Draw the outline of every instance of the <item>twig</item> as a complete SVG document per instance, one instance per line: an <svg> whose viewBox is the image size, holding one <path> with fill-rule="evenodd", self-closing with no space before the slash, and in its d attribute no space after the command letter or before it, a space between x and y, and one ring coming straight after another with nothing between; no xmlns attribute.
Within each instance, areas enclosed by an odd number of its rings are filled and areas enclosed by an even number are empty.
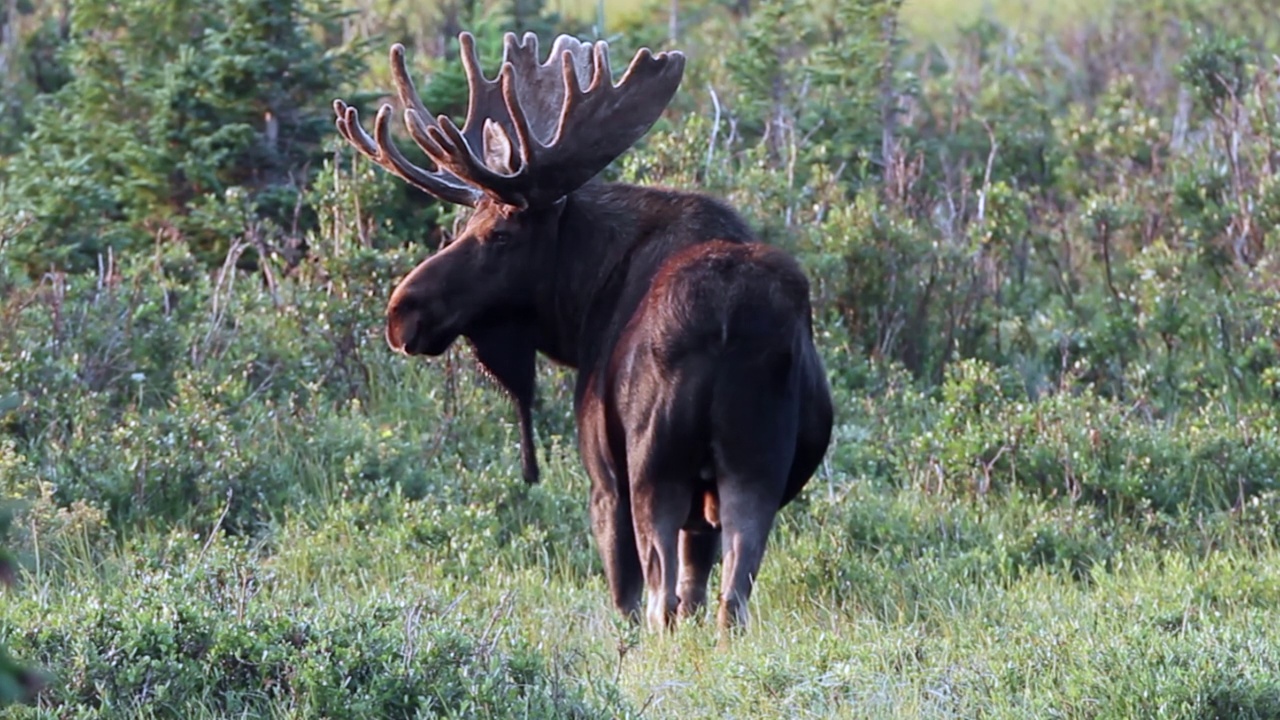
<svg viewBox="0 0 1280 720"><path fill-rule="evenodd" d="M248 230L248 234L259 257L260 269L263 274L274 308L279 309L281 304L276 279L270 265L270 255L266 243L263 239L260 224L255 221Z"/></svg>
<svg viewBox="0 0 1280 720"><path fill-rule="evenodd" d="M993 129L985 118L981 121L988 134L990 146L984 173L983 186L979 192L976 216L979 224L984 223L986 200L989 191L994 162L998 149L998 144Z"/></svg>
<svg viewBox="0 0 1280 720"><path fill-rule="evenodd" d="M655 693L651 692L637 712L636 717L638 718L642 717L658 695Z"/></svg>
<svg viewBox="0 0 1280 720"><path fill-rule="evenodd" d="M229 249L223 265L218 275L212 295L211 305L210 326L201 344L192 346L192 364L198 366L202 364L203 356L200 351L206 351L215 333L220 326L225 312L225 307L219 302L224 284L226 284L227 302L230 302L235 276L235 264L248 245L243 239L237 239Z"/></svg>
<svg viewBox="0 0 1280 720"><path fill-rule="evenodd" d="M420 602L411 607L405 615L404 639L401 652L404 672L409 672L418 647L417 641L421 624L421 619L424 608Z"/></svg>
<svg viewBox="0 0 1280 720"><path fill-rule="evenodd" d="M468 592L464 590L442 611L438 614L438 619L442 620L452 613L452 611L456 609L464 598L468 596Z"/></svg>
<svg viewBox="0 0 1280 720"><path fill-rule="evenodd" d="M220 516L211 530L196 560L195 566L199 566L221 527L229 511L233 494L233 488L228 488L227 495L227 500Z"/></svg>
<svg viewBox="0 0 1280 720"><path fill-rule="evenodd" d="M513 591L508 590L503 595L493 612L481 636L478 646L479 652L484 654L486 660L490 657L492 648L496 643L501 630L490 640L490 634L500 617L509 611L510 600L513 596Z"/></svg>
<svg viewBox="0 0 1280 720"><path fill-rule="evenodd" d="M709 176L717 140L719 126L721 118L721 107L716 92L709 82L708 89L713 103L714 113L713 126L707 152L705 176Z"/></svg>
<svg viewBox="0 0 1280 720"><path fill-rule="evenodd" d="M988 462L979 461L982 467L984 477L978 488L979 495L985 495L989 490L991 486L991 472L996 462L1010 449L1008 445L1002 445L994 457Z"/></svg>
<svg viewBox="0 0 1280 720"><path fill-rule="evenodd" d="M1264 127L1272 127L1272 122L1271 114L1268 110L1267 101L1264 95L1264 84L1268 81L1264 79L1256 84L1254 89L1258 100L1258 107L1264 122ZM1273 137L1274 133L1265 133L1264 137L1267 147L1265 160L1267 176L1271 177L1276 174L1275 162L1276 152ZM1276 71L1280 73L1280 56L1272 55L1277 65ZM1260 76L1266 78L1265 73Z"/></svg>
<svg viewBox="0 0 1280 720"><path fill-rule="evenodd" d="M792 227L795 202L796 166L798 161L798 145L796 141L796 131L794 123L786 123L785 127L789 138L788 148L787 175L787 205L785 211L785 227Z"/></svg>

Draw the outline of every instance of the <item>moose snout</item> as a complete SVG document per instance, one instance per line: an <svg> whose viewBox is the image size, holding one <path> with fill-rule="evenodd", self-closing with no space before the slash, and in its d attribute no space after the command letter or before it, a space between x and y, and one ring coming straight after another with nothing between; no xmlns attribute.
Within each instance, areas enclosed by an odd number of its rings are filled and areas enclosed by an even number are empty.
<svg viewBox="0 0 1280 720"><path fill-rule="evenodd" d="M394 303L388 308L385 335L388 344L393 350L405 354L412 354L412 344L416 337L421 321L421 311L412 307L405 307L404 303Z"/></svg>
<svg viewBox="0 0 1280 720"><path fill-rule="evenodd" d="M437 356L445 352L458 336L457 324L450 315L441 312L438 301L429 297L425 299L408 294L398 294L388 304L385 336L388 344L393 350L408 355L418 355Z"/></svg>

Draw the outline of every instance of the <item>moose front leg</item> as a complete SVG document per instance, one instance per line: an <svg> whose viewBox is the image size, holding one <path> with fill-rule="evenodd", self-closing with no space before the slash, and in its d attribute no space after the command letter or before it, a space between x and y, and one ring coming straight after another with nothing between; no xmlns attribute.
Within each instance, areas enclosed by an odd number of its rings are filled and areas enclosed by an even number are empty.
<svg viewBox="0 0 1280 720"><path fill-rule="evenodd" d="M681 530L679 537L680 568L677 593L679 598L678 615L681 619L693 618L706 604L709 579L720 552L720 531L709 526L705 528Z"/></svg>
<svg viewBox="0 0 1280 720"><path fill-rule="evenodd" d="M539 470L536 458L536 447L533 429L532 411L529 402L517 400L517 404L520 439L520 446L522 469L522 475L526 484L537 484L539 480Z"/></svg>
<svg viewBox="0 0 1280 720"><path fill-rule="evenodd" d="M700 493L695 491L689 514L679 536L680 570L678 584L679 605L678 614L681 619L694 617L706 604L709 578L720 553L720 535L718 511L718 496L714 484L706 483Z"/></svg>
<svg viewBox="0 0 1280 720"><path fill-rule="evenodd" d="M481 324L470 330L469 339L476 359L484 370L504 389L516 405L519 425L522 474L526 483L533 484L539 482L532 414L535 390L536 350L534 329L526 324L514 322L502 324Z"/></svg>

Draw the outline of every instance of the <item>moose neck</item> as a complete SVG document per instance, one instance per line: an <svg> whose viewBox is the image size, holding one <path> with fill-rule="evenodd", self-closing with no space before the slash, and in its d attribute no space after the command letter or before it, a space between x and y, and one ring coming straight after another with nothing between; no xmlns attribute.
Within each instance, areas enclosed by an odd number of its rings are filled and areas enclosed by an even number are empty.
<svg viewBox="0 0 1280 720"><path fill-rule="evenodd" d="M604 351L626 324L664 261L683 247L714 239L749 242L755 238L751 230L733 210L716 200L699 194L616 183L591 182L570 195L561 214L554 248L545 258L546 266L538 269L541 279L537 293L538 350L554 361L587 372L595 362L604 361Z"/></svg>

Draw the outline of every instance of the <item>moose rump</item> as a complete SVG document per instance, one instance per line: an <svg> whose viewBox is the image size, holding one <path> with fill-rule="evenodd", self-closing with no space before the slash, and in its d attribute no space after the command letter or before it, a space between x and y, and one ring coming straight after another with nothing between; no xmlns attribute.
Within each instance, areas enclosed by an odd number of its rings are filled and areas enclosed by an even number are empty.
<svg viewBox="0 0 1280 720"><path fill-rule="evenodd" d="M724 562L719 623L722 627L745 623L747 603L776 513L798 493L818 465L829 441L830 411L825 375L812 341L808 282L791 257L764 244L712 241L677 252L660 267L614 347L601 383L603 417L579 417L584 429L602 420L615 485L597 486L592 520L603 555L621 566L610 573L616 605L626 614L638 611L640 585L625 578L631 553L649 591L647 613L651 626L668 626L679 616L691 616L705 604L709 576L723 545Z"/></svg>

